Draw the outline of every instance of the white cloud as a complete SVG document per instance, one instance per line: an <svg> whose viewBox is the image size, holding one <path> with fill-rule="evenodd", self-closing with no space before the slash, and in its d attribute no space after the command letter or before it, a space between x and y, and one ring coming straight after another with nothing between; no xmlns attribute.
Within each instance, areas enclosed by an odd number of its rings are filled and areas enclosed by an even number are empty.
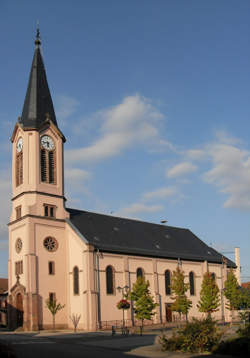
<svg viewBox="0 0 250 358"><path fill-rule="evenodd" d="M206 152L202 149L191 149L186 152L186 154L190 159L195 160L199 160L204 159L205 155L206 157Z"/></svg>
<svg viewBox="0 0 250 358"><path fill-rule="evenodd" d="M121 209L116 213L119 215L127 217L136 217L136 215L144 213L152 213L157 212L163 210L164 207L160 205L148 205L141 203L134 203L129 206Z"/></svg>
<svg viewBox="0 0 250 358"><path fill-rule="evenodd" d="M177 189L174 187L163 187L150 192L148 192L143 195L143 199L147 201L147 200L151 200L158 199L163 200L175 195L177 193Z"/></svg>
<svg viewBox="0 0 250 358"><path fill-rule="evenodd" d="M91 177L91 173L85 170L78 168L66 168L65 173L66 192L69 199L68 204L69 205L73 205L76 203L80 202L80 199L82 195L89 195L89 192L87 184L88 181Z"/></svg>
<svg viewBox="0 0 250 358"><path fill-rule="evenodd" d="M178 177L192 172L196 170L197 168L195 165L190 162L183 162L176 165L170 169L166 172L167 177L172 178Z"/></svg>
<svg viewBox="0 0 250 358"><path fill-rule="evenodd" d="M87 180L90 179L91 175L88 171L78 168L66 168L65 173L65 179L69 182L67 183L78 182L82 182Z"/></svg>
<svg viewBox="0 0 250 358"><path fill-rule="evenodd" d="M55 101L56 113L57 117L60 121L61 122L72 115L76 110L79 104L79 102L75 99L71 97L64 95L58 95L57 97L56 95Z"/></svg>
<svg viewBox="0 0 250 358"><path fill-rule="evenodd" d="M99 138L87 147L83 147L66 151L65 155L68 162L83 161L97 161L120 154L124 150L136 145L146 145L149 150L152 147L163 147L170 149L172 144L160 138L158 121L163 119L162 113L151 104L149 100L139 95L132 96L125 97L121 103L110 109L98 112L95 116L101 118L101 124L99 130Z"/></svg>
<svg viewBox="0 0 250 358"><path fill-rule="evenodd" d="M212 161L212 169L205 173L204 178L208 183L211 183L219 187L222 192L228 195L228 199L224 202L224 207L227 207L243 209L250 209L250 153L235 146L221 143L216 143L208 146L208 153Z"/></svg>

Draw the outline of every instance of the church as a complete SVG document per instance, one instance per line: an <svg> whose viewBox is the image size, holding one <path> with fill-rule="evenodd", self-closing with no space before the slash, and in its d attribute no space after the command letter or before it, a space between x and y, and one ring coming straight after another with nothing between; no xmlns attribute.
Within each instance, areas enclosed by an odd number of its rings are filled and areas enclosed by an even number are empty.
<svg viewBox="0 0 250 358"><path fill-rule="evenodd" d="M57 121L47 79L41 51L41 42L38 30L36 38L34 53L26 95L21 116L15 125L11 139L12 145L12 208L9 225L8 304L8 317L9 327L13 329L20 327L26 331L52 328L52 317L46 305L46 299L55 300L65 307L56 314L56 329L73 328L71 319L74 314L80 316L78 328L93 331L122 319L122 311L117 309L116 304L122 297L121 288L127 287L131 289L138 276L143 276L150 282L150 291L158 305L153 319L154 323L162 323L175 319L171 309L171 273L179 265L185 273L185 280L190 285L188 296L193 303L189 316L200 317L197 306L203 274L208 271L213 274L221 291L229 268L234 268L239 278L239 263L234 263L203 242L188 229L101 214L67 207L64 192L64 144L66 140ZM214 317L229 320L229 313L221 296L221 307ZM135 321L133 309L125 310L126 325L133 325Z"/></svg>

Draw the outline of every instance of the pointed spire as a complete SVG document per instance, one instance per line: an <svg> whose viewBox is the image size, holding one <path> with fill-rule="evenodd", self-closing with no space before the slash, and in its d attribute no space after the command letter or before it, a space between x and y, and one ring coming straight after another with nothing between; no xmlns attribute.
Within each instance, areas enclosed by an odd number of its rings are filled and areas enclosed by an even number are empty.
<svg viewBox="0 0 250 358"><path fill-rule="evenodd" d="M40 49L41 42L40 37L40 31L38 26L37 29L35 43L35 50L32 64L30 74L28 86L25 99L21 119L20 117L19 122L23 128L30 128L39 129L42 125L48 118L57 126L57 123L52 100L49 89L44 65Z"/></svg>

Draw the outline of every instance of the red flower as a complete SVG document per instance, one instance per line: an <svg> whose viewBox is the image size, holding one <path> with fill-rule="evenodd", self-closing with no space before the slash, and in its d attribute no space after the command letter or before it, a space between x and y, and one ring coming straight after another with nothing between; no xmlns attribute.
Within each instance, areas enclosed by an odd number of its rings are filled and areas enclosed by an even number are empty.
<svg viewBox="0 0 250 358"><path fill-rule="evenodd" d="M130 307L130 303L125 299L120 300L117 304L117 308L120 309L129 309Z"/></svg>

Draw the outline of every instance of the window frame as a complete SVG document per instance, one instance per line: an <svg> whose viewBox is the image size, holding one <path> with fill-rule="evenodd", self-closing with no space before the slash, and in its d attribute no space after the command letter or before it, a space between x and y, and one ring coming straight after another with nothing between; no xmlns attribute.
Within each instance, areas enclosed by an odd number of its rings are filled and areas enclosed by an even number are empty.
<svg viewBox="0 0 250 358"><path fill-rule="evenodd" d="M193 271L190 271L189 274L189 288L190 296L195 296L195 275Z"/></svg>
<svg viewBox="0 0 250 358"><path fill-rule="evenodd" d="M79 279L79 270L78 266L74 266L72 273L73 273L73 293L75 296L80 294Z"/></svg>
<svg viewBox="0 0 250 358"><path fill-rule="evenodd" d="M144 278L145 277L145 273L143 268L142 267L138 267L136 270L136 279L140 278L138 277ZM139 274L140 271L141 274Z"/></svg>
<svg viewBox="0 0 250 358"><path fill-rule="evenodd" d="M112 265L108 265L105 270L106 282L106 294L109 295L115 295L115 271L113 266ZM109 283L109 280L111 280L111 283Z"/></svg>
<svg viewBox="0 0 250 358"><path fill-rule="evenodd" d="M171 296L171 272L168 268L167 271L166 269L164 273L165 287L165 295L169 296L170 294Z"/></svg>
<svg viewBox="0 0 250 358"><path fill-rule="evenodd" d="M51 275L55 275L55 262L53 261L48 261L48 274Z"/></svg>
<svg viewBox="0 0 250 358"><path fill-rule="evenodd" d="M56 185L57 181L56 159L56 149L48 150L44 148L41 145L40 150L40 179L41 183L53 184Z"/></svg>
<svg viewBox="0 0 250 358"><path fill-rule="evenodd" d="M57 207L55 205L51 204L44 203L43 206L44 208L43 213L46 218L56 218L56 211ZM53 211L53 215L51 215L51 210Z"/></svg>
<svg viewBox="0 0 250 358"><path fill-rule="evenodd" d="M22 205L18 205L15 209L16 213L16 220L18 220L22 218Z"/></svg>

